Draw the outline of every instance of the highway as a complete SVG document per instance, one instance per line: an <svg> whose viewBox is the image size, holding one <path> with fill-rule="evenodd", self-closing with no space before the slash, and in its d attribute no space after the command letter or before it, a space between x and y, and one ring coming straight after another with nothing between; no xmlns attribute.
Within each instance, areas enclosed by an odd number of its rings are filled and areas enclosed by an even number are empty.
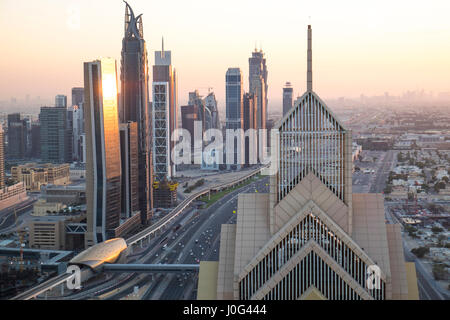
<svg viewBox="0 0 450 320"><path fill-rule="evenodd" d="M150 246L144 247L140 252L128 255L128 263L198 264L202 260L218 260L219 250L220 228L223 223L236 223L236 214L232 212L237 209L237 197L239 193L252 192L268 192L268 178L265 177L229 193L206 209L187 208L175 221L171 228L151 240ZM71 296L70 299L83 299L95 296L106 297L106 299L121 299L133 292L133 288L136 284L140 288L144 286L148 287L141 299L196 299L197 274L188 273L170 274L145 274L141 276L135 273L117 275L98 286ZM181 222L185 222L183 226L174 232L174 227ZM113 293L108 296L108 292Z"/></svg>
<svg viewBox="0 0 450 320"><path fill-rule="evenodd" d="M378 169L376 173L376 176L374 180L371 184L370 191L370 193L382 193L386 185L389 175L389 173L392 169L394 164L396 163L396 159L394 159L394 154L396 153L392 150L389 150L384 157L381 165Z"/></svg>
<svg viewBox="0 0 450 320"><path fill-rule="evenodd" d="M31 212L34 204L37 200L31 197L24 201L9 208L0 211L0 234L4 234L13 231L15 227L16 227L22 223L20 216ZM16 214L17 215L17 226L16 224Z"/></svg>

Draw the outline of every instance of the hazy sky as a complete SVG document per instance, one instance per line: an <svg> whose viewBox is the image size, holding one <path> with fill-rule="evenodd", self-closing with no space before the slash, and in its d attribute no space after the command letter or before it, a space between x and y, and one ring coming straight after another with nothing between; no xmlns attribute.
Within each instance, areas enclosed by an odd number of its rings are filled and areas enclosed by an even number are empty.
<svg viewBox="0 0 450 320"><path fill-rule="evenodd" d="M385 94L400 94L407 90L422 89L435 92L450 91L450 1L391 1L373 1L225 0L177 0L169 1L129 0L136 14L143 13L144 35L149 51L150 64L154 63L154 51L161 49L161 37L164 36L165 48L172 51L172 61L178 72L180 105L186 102L188 93L196 88L205 93L208 87L214 88L220 107L224 108L225 74L228 67L240 67L244 75L246 89L248 89L248 59L257 42L266 54L269 73L269 103L278 104L281 98L282 87L287 80L293 83L295 93L302 93L306 86L306 29L309 22L313 26L313 89L324 98ZM0 100L8 100L12 97L23 99L26 94L50 98L60 93L70 95L70 87L83 86L82 62L108 56L116 58L120 67L121 42L123 34L124 4L121 0L0 0Z"/></svg>

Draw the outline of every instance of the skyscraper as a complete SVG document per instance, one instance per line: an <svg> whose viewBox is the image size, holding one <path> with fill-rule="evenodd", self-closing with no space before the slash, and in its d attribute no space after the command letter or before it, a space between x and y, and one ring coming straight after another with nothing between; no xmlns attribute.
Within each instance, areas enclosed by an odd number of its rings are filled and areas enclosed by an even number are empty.
<svg viewBox="0 0 450 320"><path fill-rule="evenodd" d="M84 88L79 87L75 87L71 89L72 96L71 105L73 106L78 105L76 106L80 106L81 103L83 103L84 97Z"/></svg>
<svg viewBox="0 0 450 320"><path fill-rule="evenodd" d="M254 94L245 93L243 98L244 118L244 132L247 132L248 129L256 129L257 125L256 112L256 100ZM245 164L248 165L250 164L250 153L251 143L254 144L257 142L251 140L250 136L245 136ZM253 150L254 153L257 150Z"/></svg>
<svg viewBox="0 0 450 320"><path fill-rule="evenodd" d="M8 148L7 157L10 159L22 159L25 157L27 144L27 125L25 120L21 118L20 113L8 114Z"/></svg>
<svg viewBox="0 0 450 320"><path fill-rule="evenodd" d="M176 71L172 68L171 51L164 51L164 42L162 42L162 51L155 51L155 64L153 67L152 100L153 144L153 157L154 173L156 181L162 181L165 177L168 181L176 174L175 166L171 160L170 155L175 143L171 141L171 136L173 132L177 127L177 86Z"/></svg>
<svg viewBox="0 0 450 320"><path fill-rule="evenodd" d="M150 219L152 210L152 192L151 188L153 180L153 176L151 139L152 125L149 113L150 104L148 83L149 79L148 70L148 59L146 45L143 33L143 26L142 15L136 17L131 7L125 1L125 16L124 37L122 41L121 84L121 107L122 107L120 119L125 123L130 122L137 122L138 140L139 184L139 208L141 212L141 222L145 223Z"/></svg>
<svg viewBox="0 0 450 320"><path fill-rule="evenodd" d="M244 129L243 91L243 87L242 74L240 68L229 68L226 73L226 129L229 130ZM233 168L240 169L243 157L243 141L238 137L236 137L231 140L236 141L233 146L233 164L227 163L228 169Z"/></svg>
<svg viewBox="0 0 450 320"><path fill-rule="evenodd" d="M268 88L267 79L268 73L267 69L266 62L263 51L254 49L256 50L251 54L253 55L249 59L249 93L254 94L256 98L257 120L257 129L266 128L266 122L268 118L268 105L267 92Z"/></svg>
<svg viewBox="0 0 450 320"><path fill-rule="evenodd" d="M114 59L105 58L100 60L84 63L85 105L86 143L87 141L86 178L87 230L85 241L87 247L116 236L114 229L120 225L121 201L121 167L119 127L117 101L117 86L116 63Z"/></svg>
<svg viewBox="0 0 450 320"><path fill-rule="evenodd" d="M122 192L121 190L122 197L121 210L124 218L128 218L132 216L133 213L139 210L139 179L138 156L138 139L137 122L120 123L120 135L122 178Z"/></svg>
<svg viewBox="0 0 450 320"><path fill-rule="evenodd" d="M400 224L385 224L383 196L379 194L352 194L352 135L312 89L311 27L308 25L308 56L307 91L296 101L294 106L278 124L279 142L276 163L279 171L270 176L270 193L240 194L238 200L237 225L222 225L216 294L217 299L266 300L327 299L334 300L367 300L408 299L410 286L416 280L415 271L410 273L408 282L406 269L414 271L414 264L404 261ZM203 277L201 269L199 279Z"/></svg>
<svg viewBox="0 0 450 320"><path fill-rule="evenodd" d="M205 106L208 110L206 111L210 114L211 122L208 128L220 129L220 122L218 110L217 105L217 100L216 100L214 92L209 92L207 96L206 96L204 100L205 102Z"/></svg>
<svg viewBox="0 0 450 320"><path fill-rule="evenodd" d="M63 163L68 161L67 157L68 153L67 138L67 107L41 107L39 117L41 126L40 130L41 150L41 159L43 162L58 163Z"/></svg>
<svg viewBox="0 0 450 320"><path fill-rule="evenodd" d="M293 90L292 86L290 82L286 82L285 86L283 89L283 116L292 108L293 104Z"/></svg>
<svg viewBox="0 0 450 320"><path fill-rule="evenodd" d="M55 98L55 107L66 108L67 108L67 96L63 95L57 95Z"/></svg>

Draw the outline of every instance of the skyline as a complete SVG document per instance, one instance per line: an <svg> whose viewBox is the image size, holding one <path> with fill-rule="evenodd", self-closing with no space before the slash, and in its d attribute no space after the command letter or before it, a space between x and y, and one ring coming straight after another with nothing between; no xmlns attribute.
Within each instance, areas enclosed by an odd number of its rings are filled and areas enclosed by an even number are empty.
<svg viewBox="0 0 450 320"><path fill-rule="evenodd" d="M294 86L294 97L305 90L306 67L303 62L306 58L305 44L302 40L303 31L307 24L313 24L317 40L314 45L315 58L313 64L315 75L315 91L326 99L343 96L382 95L386 92L397 95L409 90L422 89L436 93L449 91L450 75L450 45L445 41L450 35L450 25L445 16L450 4L440 0L425 4L416 1L408 4L408 10L403 10L404 0L391 5L384 1L369 6L353 1L346 1L352 11L328 1L321 1L320 5L303 2L285 1L276 3L264 2L258 7L248 1L237 6L237 1L211 4L201 0L194 5L176 1L176 7L165 3L151 3L135 0L129 3L138 13L143 13L144 35L149 52L149 66L154 65L154 52L161 50L161 38L164 37L165 49L172 51L173 63L178 72L180 106L187 103L188 93L197 89L205 96L209 87L213 87L221 111L225 106L225 72L230 67L239 67L243 73L244 87L248 92L248 59L257 44L266 54L268 69L268 95L270 112L275 107L281 107L282 87L289 80ZM108 11L102 7L106 2L69 1L61 3L49 0L38 2L3 0L0 4L0 28L15 32L3 32L0 37L3 43L10 43L4 49L4 58L0 63L0 100L10 101L11 97L39 96L43 99L51 99L57 94L69 95L72 87L82 86L82 63L101 57L115 57L119 67L124 13L122 1L108 2ZM76 19L69 19L71 10L80 13L79 28ZM239 23L231 26L228 21L231 13ZM213 15L213 19L198 19L209 15ZM260 28L251 27L259 24Z"/></svg>

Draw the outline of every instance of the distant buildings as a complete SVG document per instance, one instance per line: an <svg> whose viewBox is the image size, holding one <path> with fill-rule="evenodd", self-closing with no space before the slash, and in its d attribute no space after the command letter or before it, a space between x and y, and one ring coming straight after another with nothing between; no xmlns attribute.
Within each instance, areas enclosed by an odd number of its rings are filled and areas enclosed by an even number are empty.
<svg viewBox="0 0 450 320"><path fill-rule="evenodd" d="M55 98L55 107L62 108L67 108L67 96L63 95L57 95Z"/></svg>
<svg viewBox="0 0 450 320"><path fill-rule="evenodd" d="M285 86L283 89L283 116L292 108L293 104L293 90L292 86L290 82L286 82Z"/></svg>
<svg viewBox="0 0 450 320"><path fill-rule="evenodd" d="M110 58L105 58L100 60L84 63L85 92L85 116L87 149L86 174L87 232L85 238L86 248L115 236L115 229L120 225L121 201L121 167L119 126L117 100L117 84L116 61Z"/></svg>
<svg viewBox="0 0 450 320"><path fill-rule="evenodd" d="M256 116L257 110L255 95L253 94L245 93L243 97L244 121L243 120L244 125L243 129L246 134L248 129L257 129L257 118ZM250 166L250 152L256 155L257 149L256 145L257 143L257 134L252 137L246 135L244 139L245 139L245 164Z"/></svg>
<svg viewBox="0 0 450 320"><path fill-rule="evenodd" d="M153 145L153 163L155 179L160 182L166 179L170 181L176 173L176 168L170 157L174 144L171 140L171 136L175 128L177 128L177 82L176 71L172 68L171 51L164 51L164 42L162 42L162 51L155 51L155 64L153 67L152 98L152 111L153 135L152 139Z"/></svg>
<svg viewBox="0 0 450 320"><path fill-rule="evenodd" d="M152 139L151 134L153 126L150 111L151 106L149 94L149 88L148 59L146 45L143 33L143 23L141 14L137 18L131 7L126 3L125 15L124 36L122 41L121 82L122 85L120 99L121 99L119 117L121 122L125 123L132 122L136 122L138 135L138 160L139 182L138 188L139 196L139 209L141 213L141 223L147 223L151 216L153 206L152 201L152 192L151 187L153 182L152 147Z"/></svg>
<svg viewBox="0 0 450 320"><path fill-rule="evenodd" d="M25 185L21 182L15 184L10 186L6 186L5 178L4 163L4 134L2 126L0 124L0 211L28 199L27 193L26 192Z"/></svg>
<svg viewBox="0 0 450 320"><path fill-rule="evenodd" d="M240 68L229 68L226 73L226 131L230 130L243 129L244 127L243 93L243 87L242 74ZM237 136L226 137L227 141L237 142L233 143L232 154L227 154L226 157L232 160L233 164L228 163L232 161L227 160L227 168L229 169L233 168L240 169L243 162L244 153L242 137L238 134Z"/></svg>
<svg viewBox="0 0 450 320"><path fill-rule="evenodd" d="M83 162L83 153L82 136L85 132L84 125L83 105L84 97L84 88L72 88L72 102L71 113L68 113L68 117L72 116L71 120L72 134L72 160L75 161ZM70 131L70 125L68 129Z"/></svg>
<svg viewBox="0 0 450 320"><path fill-rule="evenodd" d="M11 176L15 181L24 183L27 191L36 192L40 192L41 186L49 184L58 185L65 185L70 184L70 168L69 164L45 164L27 163L29 164L15 166L11 168Z"/></svg>
<svg viewBox="0 0 450 320"><path fill-rule="evenodd" d="M82 104L84 100L84 88L82 87L75 87L71 89L72 96L71 105L74 106L80 106L80 104Z"/></svg>
<svg viewBox="0 0 450 320"><path fill-rule="evenodd" d="M27 147L27 124L25 120L21 118L20 113L8 114L8 149L7 155L8 159L24 159L26 155Z"/></svg>
<svg viewBox="0 0 450 320"><path fill-rule="evenodd" d="M57 163L61 163L70 162L69 155L70 150L68 145L67 112L66 107L41 107L40 116L40 140L41 150L40 154L42 162Z"/></svg>
<svg viewBox="0 0 450 320"><path fill-rule="evenodd" d="M255 95L256 103L256 109L257 129L261 129L266 128L266 122L268 118L268 102L267 95L268 85L267 81L268 73L267 69L266 62L263 51L254 49L256 50L251 54L253 55L249 59L249 92Z"/></svg>

